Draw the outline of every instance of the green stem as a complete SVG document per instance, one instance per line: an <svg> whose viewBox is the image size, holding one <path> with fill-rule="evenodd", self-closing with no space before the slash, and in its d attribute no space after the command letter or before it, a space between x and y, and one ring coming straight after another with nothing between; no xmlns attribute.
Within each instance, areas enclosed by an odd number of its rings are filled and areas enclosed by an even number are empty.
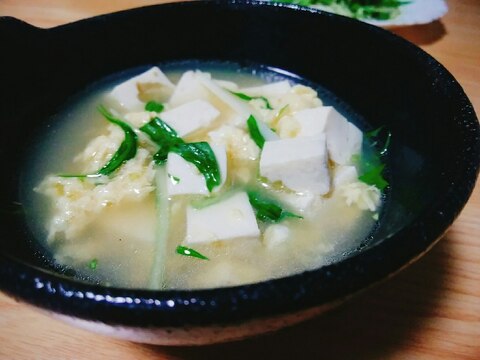
<svg viewBox="0 0 480 360"><path fill-rule="evenodd" d="M163 289L166 285L166 261L167 245L169 234L170 212L167 187L168 175L165 165L159 165L156 170L155 174L156 194L156 207L157 219L156 223L155 250L153 264L150 277L149 288L153 290Z"/></svg>

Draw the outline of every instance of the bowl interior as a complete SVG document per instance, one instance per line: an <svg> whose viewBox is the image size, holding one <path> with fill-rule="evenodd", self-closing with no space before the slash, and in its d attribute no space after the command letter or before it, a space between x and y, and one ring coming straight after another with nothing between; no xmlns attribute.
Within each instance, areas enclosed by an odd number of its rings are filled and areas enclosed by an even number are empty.
<svg viewBox="0 0 480 360"><path fill-rule="evenodd" d="M48 126L52 116L71 97L93 82L117 72L136 67L186 59L228 61L249 65L258 64L287 71L326 88L366 120L368 130L384 126L392 132L392 139L387 166L390 185L387 202L381 215L380 224L372 239L352 256L361 259L341 274L363 267L361 281L347 280L343 274L339 279L352 285L332 293L330 297L364 286L397 269L426 250L451 224L469 197L477 176L479 157L478 127L474 111L460 86L444 67L418 48L382 29L338 16L300 8L250 2L200 2L173 4L131 10L45 30L35 28L11 19L0 19L0 37L4 51L0 73L2 93L0 119L10 123L11 130L0 132L0 157L6 176L1 177L0 203L2 207L0 247L2 254L43 269L48 268L47 263L32 250L31 235L25 224L18 198L22 179L22 159L29 155L32 140ZM365 270L364 262L373 260L366 255L378 248L375 259L388 259L389 263L378 265L376 274ZM17 32L15 38L7 34L13 31Z"/></svg>

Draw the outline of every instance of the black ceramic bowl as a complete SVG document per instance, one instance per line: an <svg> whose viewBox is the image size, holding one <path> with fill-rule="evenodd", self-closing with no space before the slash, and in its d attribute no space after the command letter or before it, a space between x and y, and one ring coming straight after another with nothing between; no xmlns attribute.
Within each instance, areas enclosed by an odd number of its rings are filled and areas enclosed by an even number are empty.
<svg viewBox="0 0 480 360"><path fill-rule="evenodd" d="M0 18L0 42L3 46L0 61L0 120L11 128L1 130L0 157L2 168L1 187L0 287L5 293L77 325L126 339L161 344L200 344L237 339L290 325L319 313L397 272L422 255L442 236L459 214L469 197L478 174L480 147L478 122L471 104L459 84L443 66L416 46L382 29L347 18L299 7L249 1L200 1L145 7L97 17L50 29L39 29L12 18ZM49 122L52 116L69 98L91 83L111 74L138 66L185 59L228 61L269 66L287 71L320 85L332 92L366 120L369 128L386 125L393 135L388 162L390 188L377 233L365 246L339 262L297 275L245 286L193 291L151 291L110 288L78 282L51 270L34 249L31 235L24 221L18 196L23 157L28 155L30 142Z"/></svg>

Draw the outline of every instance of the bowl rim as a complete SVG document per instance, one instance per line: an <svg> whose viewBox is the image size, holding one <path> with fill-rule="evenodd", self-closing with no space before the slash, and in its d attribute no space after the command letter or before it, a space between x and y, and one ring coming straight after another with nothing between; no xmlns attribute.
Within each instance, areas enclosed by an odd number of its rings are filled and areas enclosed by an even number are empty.
<svg viewBox="0 0 480 360"><path fill-rule="evenodd" d="M471 161L465 167L462 176L454 180L444 196L422 212L414 221L389 237L362 252L335 263L302 273L252 284L210 289L188 290L150 290L107 287L80 282L25 263L6 254L0 254L0 290L13 297L41 308L66 315L113 324L136 326L168 326L230 324L251 319L278 315L326 304L360 291L391 276L426 253L443 235L460 213L471 195L479 172L480 152L480 129L473 107L461 86L448 70L429 54L410 42L384 29L346 17L298 5L256 0L199 0L149 5L95 16L47 29L40 29L14 18L6 17L0 18L0 22L9 22L26 26L45 32L51 32L75 29L78 25L87 26L90 22L107 21L111 18L146 11L151 8L184 7L222 7L228 10L240 9L247 12L251 6L270 7L300 14L335 18L339 22L357 22L357 26L397 44L407 52L412 53L431 65L435 74L440 77L452 87L452 94L461 105L458 111L465 125L472 129L464 140L464 146L459 150L465 158ZM408 247L403 243L398 239L408 239ZM350 277L355 274L353 282ZM442 224L441 228L434 224Z"/></svg>

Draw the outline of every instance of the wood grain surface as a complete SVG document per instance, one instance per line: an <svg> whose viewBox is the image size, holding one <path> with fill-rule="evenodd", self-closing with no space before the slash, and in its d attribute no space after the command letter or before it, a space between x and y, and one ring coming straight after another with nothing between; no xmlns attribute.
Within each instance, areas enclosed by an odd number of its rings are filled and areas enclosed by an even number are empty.
<svg viewBox="0 0 480 360"><path fill-rule="evenodd" d="M52 319L34 309L0 294L0 359L230 359L480 359L480 189L478 185L471 198L459 217L441 241L420 260L393 278L329 313L299 325L272 334L238 342L202 347L167 347L151 346L116 340L75 328ZM437 59L457 78L472 102L478 114L480 110L480 0L449 0L449 13L440 20L426 25L400 28L393 31L418 45ZM40 27L49 27L108 12L162 2L147 0L126 0L112 1L90 0L0 0L0 15L14 16Z"/></svg>

